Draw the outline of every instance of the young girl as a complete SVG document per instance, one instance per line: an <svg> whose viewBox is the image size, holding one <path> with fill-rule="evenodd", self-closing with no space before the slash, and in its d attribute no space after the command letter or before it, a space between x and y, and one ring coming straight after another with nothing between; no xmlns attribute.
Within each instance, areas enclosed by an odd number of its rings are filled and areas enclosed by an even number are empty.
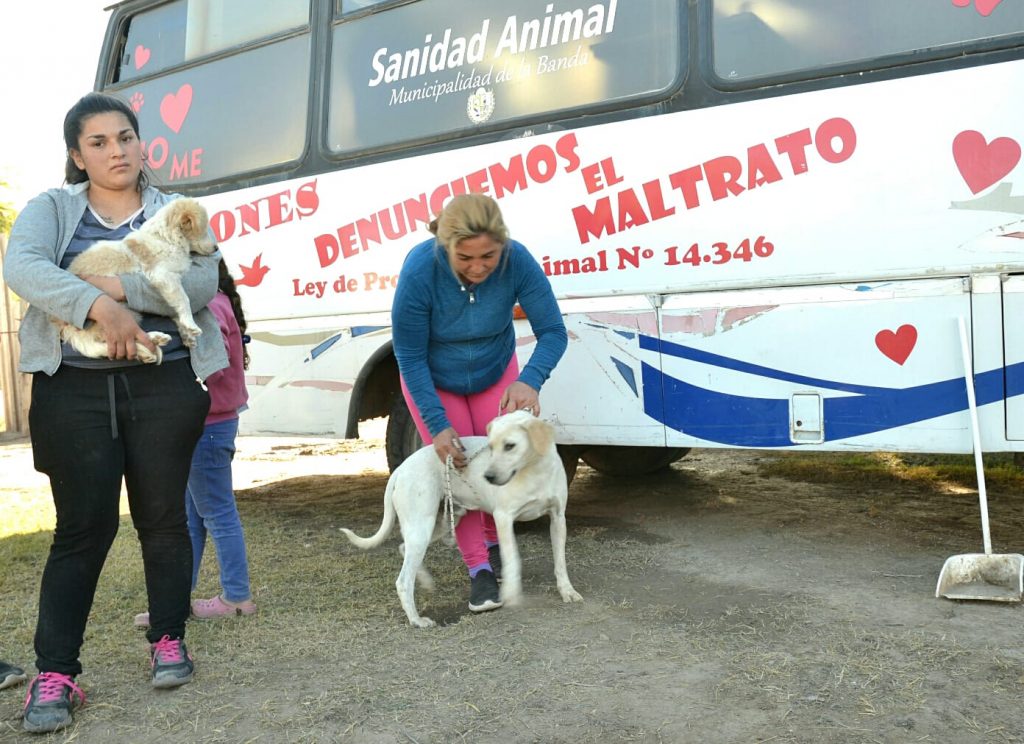
<svg viewBox="0 0 1024 744"><path fill-rule="evenodd" d="M208 531L212 536L219 567L222 593L210 599L193 600L192 615L203 618L253 614L257 609L251 597L245 541L233 490L232 465L240 413L245 407L248 398L244 374L249 360L243 341L246 323L237 289L222 259L219 265L219 291L208 306L218 320L230 362L229 366L206 380L212 402L203 433L193 455L187 490L186 506L193 553L192 590L196 587Z"/></svg>
<svg viewBox="0 0 1024 744"><path fill-rule="evenodd" d="M192 591L196 588L208 532L212 536L219 566L222 593L210 599L194 600L191 604L192 614L198 619L253 614L257 609L251 597L245 541L233 490L232 465L240 412L245 409L248 398L244 375L249 359L243 340L246 323L237 289L225 263L222 259L219 263L218 291L207 307L217 319L229 360L228 367L210 376L206 381L211 403L204 430L194 451L185 497L185 504L192 547ZM149 613L141 613L135 617L135 625L149 626Z"/></svg>

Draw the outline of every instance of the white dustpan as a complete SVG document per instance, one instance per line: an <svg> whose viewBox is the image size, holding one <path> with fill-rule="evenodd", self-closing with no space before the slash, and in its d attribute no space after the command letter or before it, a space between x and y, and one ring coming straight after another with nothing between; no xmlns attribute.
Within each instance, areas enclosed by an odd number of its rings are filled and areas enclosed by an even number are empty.
<svg viewBox="0 0 1024 744"><path fill-rule="evenodd" d="M952 556L946 560L937 582L936 597L967 600L986 600L1012 602L1021 600L1024 593L1024 554L992 554L985 483L974 384L973 370L967 336L965 320L961 317L959 321L959 329L971 423L985 553L964 554Z"/></svg>

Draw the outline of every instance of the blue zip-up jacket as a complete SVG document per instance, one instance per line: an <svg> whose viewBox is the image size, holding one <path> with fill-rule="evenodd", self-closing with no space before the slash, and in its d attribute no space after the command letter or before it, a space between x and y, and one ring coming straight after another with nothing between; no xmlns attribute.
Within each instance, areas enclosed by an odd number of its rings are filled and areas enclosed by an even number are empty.
<svg viewBox="0 0 1024 744"><path fill-rule="evenodd" d="M435 388L461 394L479 393L496 383L509 365L516 346L512 312L517 301L526 314L538 343L517 380L539 391L567 347L567 333L549 281L538 263L522 244L510 240L504 248L498 267L480 284L464 287L451 267L444 249L433 237L411 249L401 269L392 308L393 345L399 369L420 414L434 437L450 425Z"/></svg>

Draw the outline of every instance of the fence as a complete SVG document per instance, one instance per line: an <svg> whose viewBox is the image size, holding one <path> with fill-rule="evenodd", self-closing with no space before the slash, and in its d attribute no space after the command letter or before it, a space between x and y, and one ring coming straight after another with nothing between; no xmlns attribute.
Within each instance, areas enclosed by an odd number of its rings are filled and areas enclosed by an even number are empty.
<svg viewBox="0 0 1024 744"><path fill-rule="evenodd" d="M15 295L0 280L0 353L0 389L3 393L3 410L5 427L0 427L0 435L25 435L28 431L28 410L30 399L31 379L29 375L18 372L18 362L20 351L17 332L27 304ZM6 235L0 233L0 262L6 251Z"/></svg>

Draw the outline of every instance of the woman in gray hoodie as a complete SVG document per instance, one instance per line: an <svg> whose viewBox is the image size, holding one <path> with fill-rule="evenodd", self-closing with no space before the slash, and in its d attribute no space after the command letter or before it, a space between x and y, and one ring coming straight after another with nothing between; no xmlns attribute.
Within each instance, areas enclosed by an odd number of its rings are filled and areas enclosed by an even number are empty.
<svg viewBox="0 0 1024 744"><path fill-rule="evenodd" d="M191 680L194 665L183 641L189 609L192 561L184 498L193 449L202 431L210 400L202 380L228 364L217 322L205 307L217 292L219 254L194 258L182 281L202 333L195 348L184 346L170 317L172 310L141 274L77 277L66 270L73 258L98 240L120 240L174 198L148 186L137 118L132 108L116 97L93 93L79 100L65 116L66 188L48 190L30 201L14 223L3 268L5 282L30 304L19 330L21 371L34 375L29 420L35 468L49 477L57 518L53 541L42 577L35 642L37 676L31 681L23 715L23 728L36 733L67 727L74 709L86 700L74 679L82 670L79 654L99 575L118 528L121 484L125 482L133 523L141 543L151 622L147 637L150 643L151 680L154 687L175 687ZM86 358L62 342L51 316L81 328L89 320L104 328L108 344L108 359ZM144 365L135 358L138 345L153 346L146 333L158 329L172 336L159 365ZM143 314L138 323L125 305Z"/></svg>

